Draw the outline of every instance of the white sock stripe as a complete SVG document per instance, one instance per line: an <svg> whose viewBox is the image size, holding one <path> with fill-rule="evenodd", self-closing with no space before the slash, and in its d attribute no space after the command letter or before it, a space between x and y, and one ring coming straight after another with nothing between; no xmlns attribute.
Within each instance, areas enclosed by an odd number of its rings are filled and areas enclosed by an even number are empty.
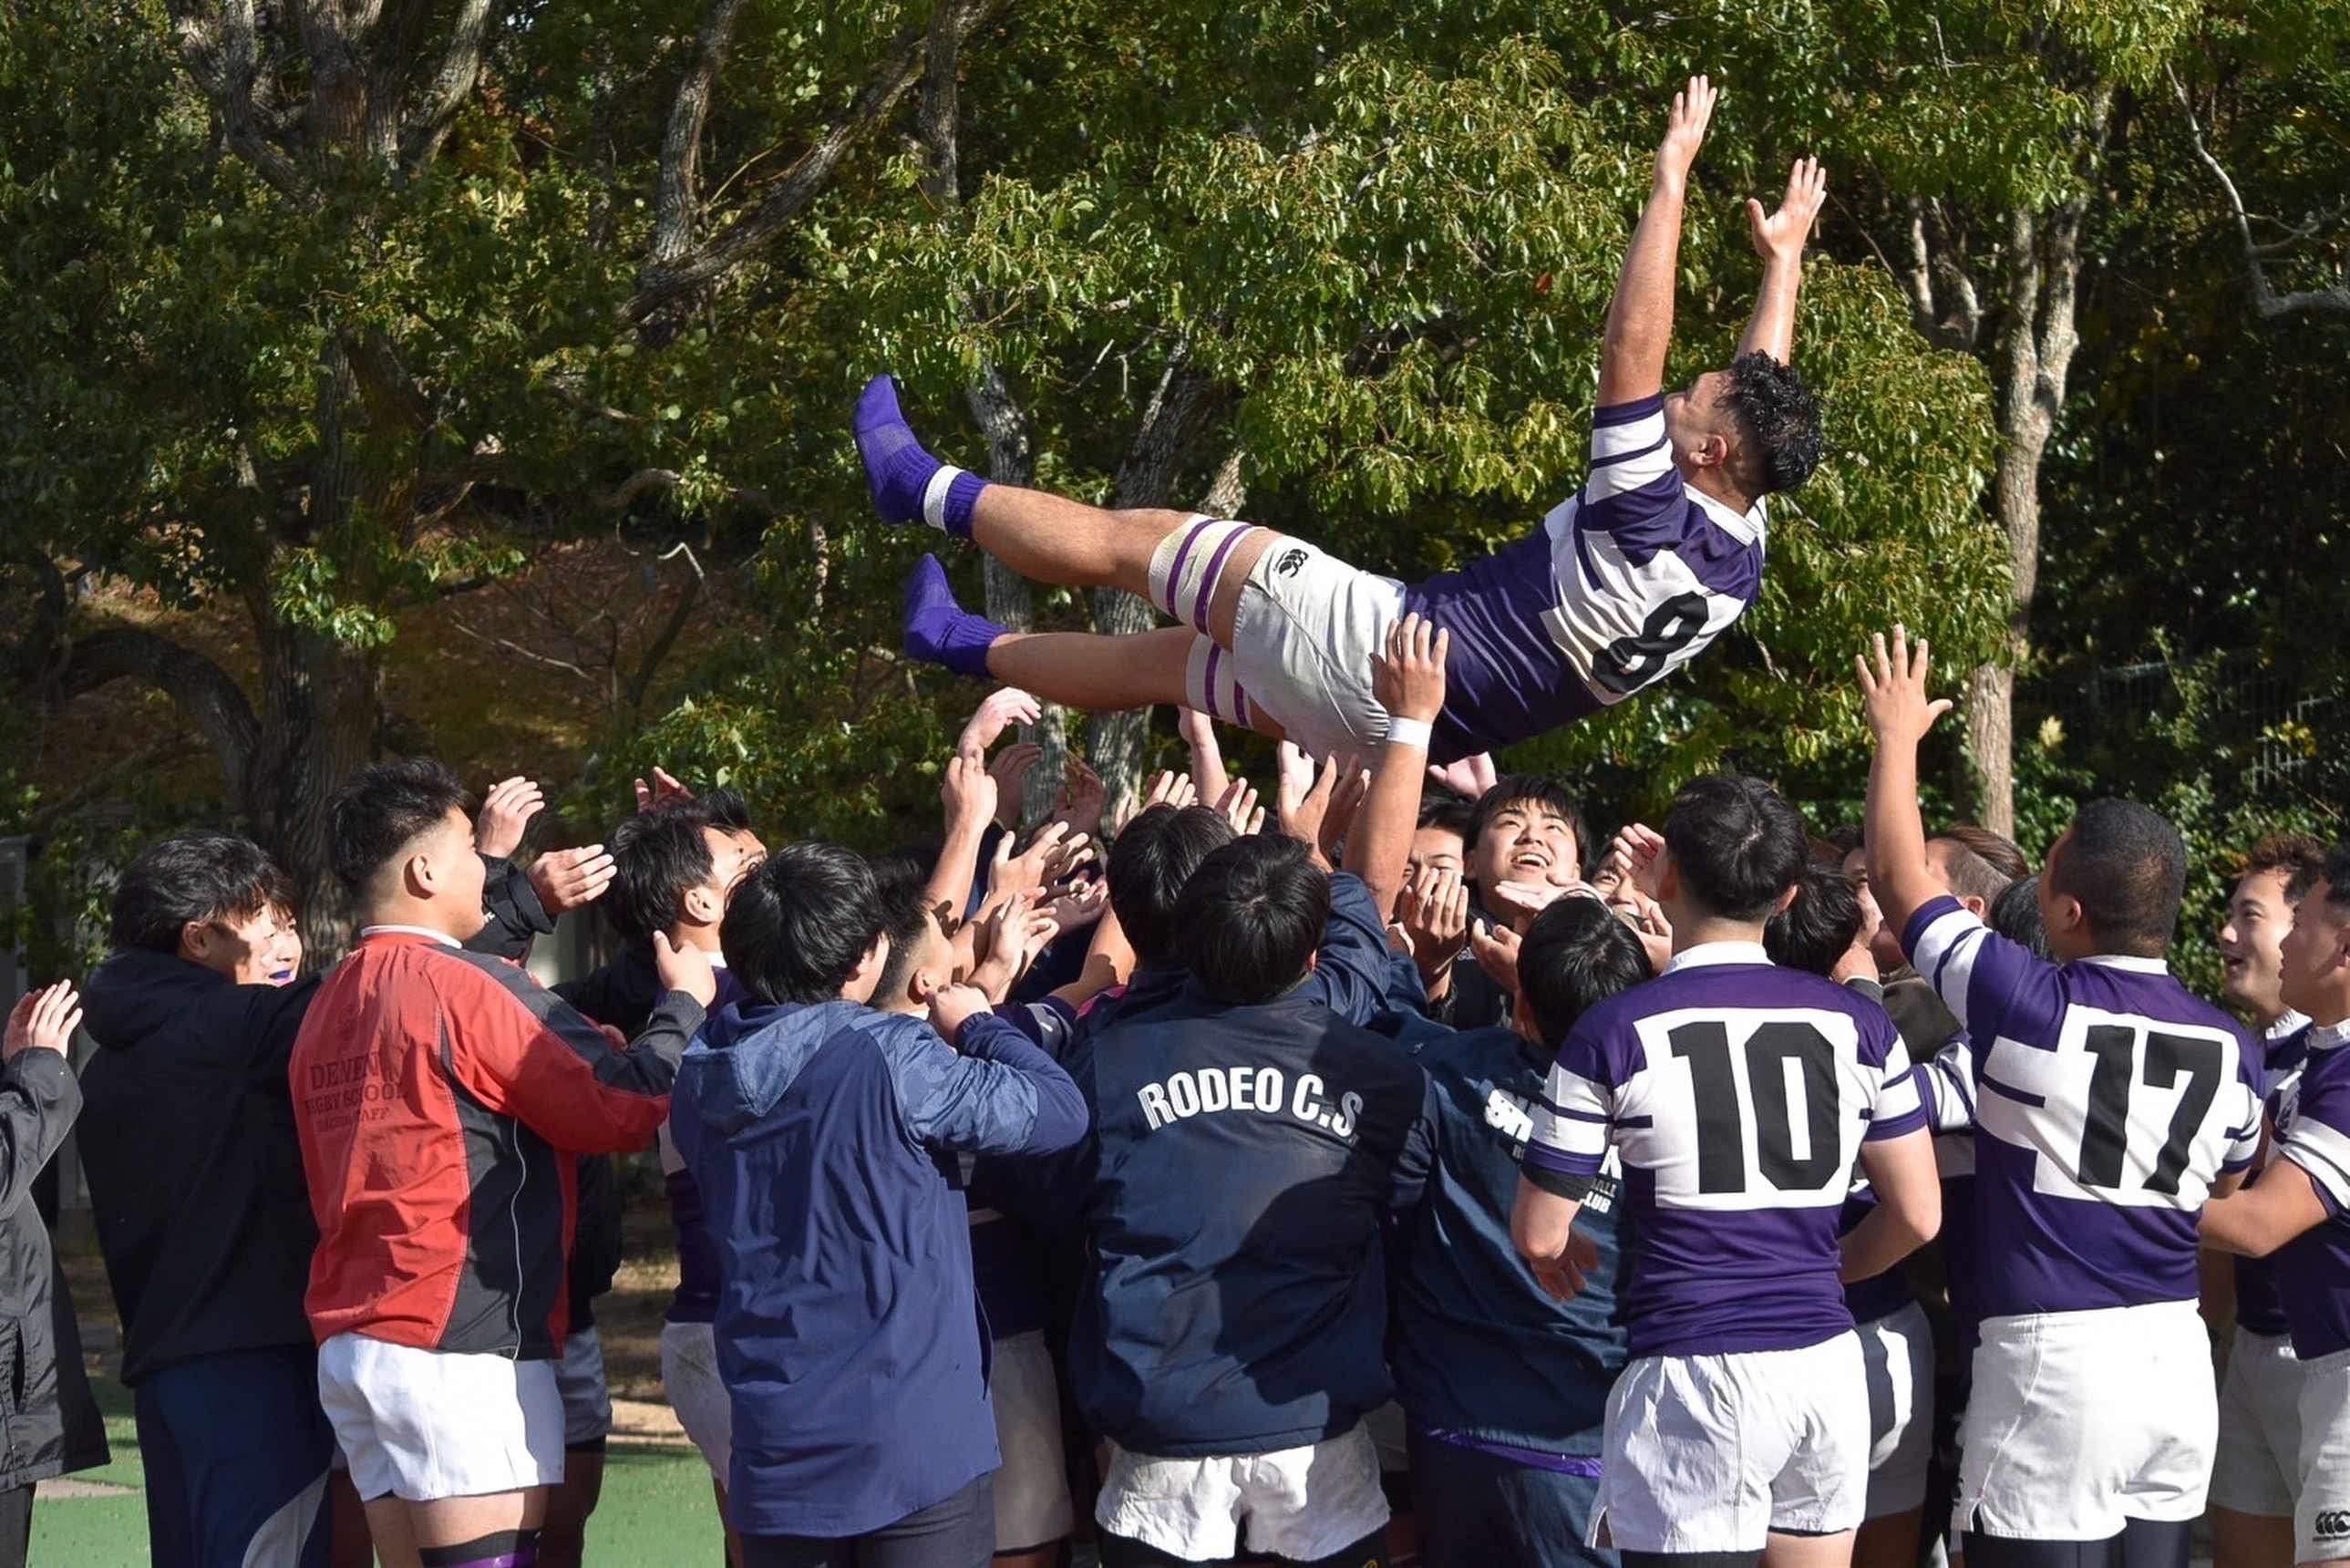
<svg viewBox="0 0 2350 1568"><path fill-rule="evenodd" d="M931 527L945 531L945 507L949 492L955 478L965 472L952 465L941 464L934 472L926 486L922 501L923 519Z"/></svg>

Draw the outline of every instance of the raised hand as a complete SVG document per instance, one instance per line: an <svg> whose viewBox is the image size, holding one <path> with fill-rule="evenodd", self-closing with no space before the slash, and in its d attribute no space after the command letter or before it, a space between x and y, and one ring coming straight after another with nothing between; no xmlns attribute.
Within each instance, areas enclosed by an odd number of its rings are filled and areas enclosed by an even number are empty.
<svg viewBox="0 0 2350 1568"><path fill-rule="evenodd" d="M664 992L682 992L691 996L706 1009L715 1001L717 988L714 970L706 952L699 947L675 944L665 931L655 931L653 941L657 976Z"/></svg>
<svg viewBox="0 0 2350 1568"><path fill-rule="evenodd" d="M1765 261L1799 259L1811 230L1825 202L1827 176L1816 158L1807 157L1794 162L1780 208L1767 214L1760 200L1750 198L1746 202L1754 248Z"/></svg>
<svg viewBox="0 0 2350 1568"><path fill-rule="evenodd" d="M1659 179L1669 178L1678 182L1684 182L1701 145L1718 95L1707 76L1700 75L1690 78L1684 89L1675 95L1669 112L1667 130L1656 156L1656 172Z"/></svg>
<svg viewBox="0 0 2350 1568"><path fill-rule="evenodd" d="M692 791L663 769L655 767L650 784L642 777L636 778L633 783L637 809L641 812L680 801L691 800L694 795Z"/></svg>
<svg viewBox="0 0 2350 1568"><path fill-rule="evenodd" d="M1096 877L1072 884L1044 905L1043 909L1055 923L1055 938L1096 924L1108 907L1108 890L1107 878Z"/></svg>
<svg viewBox="0 0 2350 1568"><path fill-rule="evenodd" d="M1620 829L1608 853L1623 882L1617 897L1627 888L1652 900L1660 896L1661 857L1665 844L1660 834L1642 824L1633 823Z"/></svg>
<svg viewBox="0 0 2350 1568"><path fill-rule="evenodd" d="M1464 950L1469 924L1469 888L1458 872L1445 868L1427 867L1408 886L1400 901L1398 922L1409 945L1409 953L1425 983L1433 983Z"/></svg>
<svg viewBox="0 0 2350 1568"><path fill-rule="evenodd" d="M1106 785L1097 772L1073 753L1066 756L1064 783L1054 820L1063 824L1075 833L1090 836L1098 834L1107 807Z"/></svg>
<svg viewBox="0 0 2350 1568"><path fill-rule="evenodd" d="M1266 817L1265 808L1259 805L1258 791L1244 780L1233 780L1214 805L1217 812L1225 817L1238 836L1251 836L1262 830Z"/></svg>
<svg viewBox="0 0 2350 1568"><path fill-rule="evenodd" d="M1009 835L999 843L989 874L988 903L1001 902L1051 886L1093 857L1093 850L1087 835L1071 834L1064 823L1048 823L1024 852L1014 855Z"/></svg>
<svg viewBox="0 0 2350 1568"><path fill-rule="evenodd" d="M1521 944L1520 937L1507 927L1492 927L1480 920L1471 926L1470 931L1470 950L1482 971L1503 992L1514 995L1518 990L1517 961Z"/></svg>
<svg viewBox="0 0 2350 1568"><path fill-rule="evenodd" d="M551 851L537 857L527 876L544 909L551 915L559 915L594 901L608 890L616 874L616 862L600 844L576 848Z"/></svg>
<svg viewBox="0 0 2350 1568"><path fill-rule="evenodd" d="M1188 774L1162 771L1154 777L1143 803L1143 809L1160 805L1168 805L1179 809L1198 804L1199 794L1191 778Z"/></svg>
<svg viewBox="0 0 2350 1568"><path fill-rule="evenodd" d="M986 994L993 1004L1006 999L1032 961L1058 932L1057 921L1049 909L1039 905L1035 890L1027 891L1003 904L985 921L980 936L985 953L966 981Z"/></svg>
<svg viewBox="0 0 2350 1568"><path fill-rule="evenodd" d="M61 980L19 999L8 1019L4 1041L0 1041L0 1059L12 1061L28 1050L45 1050L65 1054L82 1017L79 996L71 981Z"/></svg>
<svg viewBox="0 0 2350 1568"><path fill-rule="evenodd" d="M941 798L945 814L948 833L951 836L960 830L976 833L996 815L999 803L999 784L990 769L974 753L960 753L949 760L941 781Z"/></svg>
<svg viewBox="0 0 2350 1568"><path fill-rule="evenodd" d="M1007 747L985 766L987 774L994 781L996 796L993 811L996 820L1007 827L1015 827L1019 821L1025 777L1043 755L1043 746L1032 742L1020 742ZM958 754L974 759L980 754L966 751Z"/></svg>
<svg viewBox="0 0 2350 1568"><path fill-rule="evenodd" d="M1445 693L1445 661L1449 649L1449 634L1414 613L1401 618L1389 628L1386 648L1373 661L1373 696L1392 717L1431 722L1441 713Z"/></svg>
<svg viewBox="0 0 2350 1568"><path fill-rule="evenodd" d="M1903 626L1896 625L1890 648L1882 633L1874 636L1872 654L1856 657L1867 724L1881 745L1905 743L1914 746L1953 705L1950 699L1929 700L1926 693L1930 667L1929 643L1921 638L1912 649Z"/></svg>
<svg viewBox="0 0 2350 1568"><path fill-rule="evenodd" d="M509 857L520 845L531 818L543 809L546 804L541 787L526 777L514 776L494 784L484 794L475 825L475 844L480 854L499 858Z"/></svg>
<svg viewBox="0 0 2350 1568"><path fill-rule="evenodd" d="M970 1018L991 1011L992 1004L985 993L975 986L968 984L955 984L940 987L928 1000L933 1029L951 1045L959 1045L961 1032Z"/></svg>
<svg viewBox="0 0 2350 1568"><path fill-rule="evenodd" d="M968 720L957 742L957 751L983 754L1008 728L1014 724L1034 724L1041 716L1041 705L1035 697L1018 688L1001 688L983 699Z"/></svg>
<svg viewBox="0 0 2350 1568"><path fill-rule="evenodd" d="M1491 753L1481 753L1440 767L1430 763L1428 772L1431 779L1471 803L1480 799L1498 783L1498 772Z"/></svg>

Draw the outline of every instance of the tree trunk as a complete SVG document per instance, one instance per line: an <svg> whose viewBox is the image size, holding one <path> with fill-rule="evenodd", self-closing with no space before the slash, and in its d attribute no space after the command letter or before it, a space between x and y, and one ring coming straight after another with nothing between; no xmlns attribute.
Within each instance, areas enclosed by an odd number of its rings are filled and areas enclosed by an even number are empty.
<svg viewBox="0 0 2350 1568"><path fill-rule="evenodd" d="M374 759L381 713L380 666L375 655L302 629L276 627L264 628L260 754L248 776L249 797L242 804L259 840L293 880L301 898L300 922L307 964L317 969L340 953L352 936L350 895L332 872L327 811L335 793L350 774Z"/></svg>

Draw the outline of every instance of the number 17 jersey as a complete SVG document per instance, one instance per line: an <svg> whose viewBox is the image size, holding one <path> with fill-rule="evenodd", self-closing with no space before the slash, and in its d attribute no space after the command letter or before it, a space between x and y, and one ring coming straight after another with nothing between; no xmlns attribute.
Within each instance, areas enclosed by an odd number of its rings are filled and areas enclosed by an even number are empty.
<svg viewBox="0 0 2350 1568"><path fill-rule="evenodd" d="M2096 956L2058 967L1990 930L1953 898L1931 900L1911 918L1903 945L1971 1037L1976 1113L1977 1287L1984 1318L2095 1310L2197 1299L2198 1218L2216 1179L2249 1168L2260 1145L2263 1074L2261 1046L2231 1017L2190 994L2158 960Z"/></svg>
<svg viewBox="0 0 2350 1568"><path fill-rule="evenodd" d="M1596 1175L1611 1142L1622 1158L1621 1212L1626 1260L1618 1287L1632 1356L1710 1355L1795 1349L1821 1344L1854 1327L1839 1279L1841 1212L1862 1143L1920 1130L1927 1123L1914 1076L1892 1022L1875 1002L1816 975L1772 965L1760 945L1716 942L1678 953L1662 976L1586 1012L1560 1047L1523 1162L1529 1180Z"/></svg>

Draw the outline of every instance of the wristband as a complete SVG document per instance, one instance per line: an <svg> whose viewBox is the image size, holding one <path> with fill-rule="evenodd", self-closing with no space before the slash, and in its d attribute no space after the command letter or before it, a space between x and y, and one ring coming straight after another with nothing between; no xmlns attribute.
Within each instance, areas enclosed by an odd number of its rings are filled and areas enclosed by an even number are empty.
<svg viewBox="0 0 2350 1568"><path fill-rule="evenodd" d="M1411 745L1426 750L1432 737L1432 725L1427 721L1400 717L1390 717L1385 738L1388 742Z"/></svg>

